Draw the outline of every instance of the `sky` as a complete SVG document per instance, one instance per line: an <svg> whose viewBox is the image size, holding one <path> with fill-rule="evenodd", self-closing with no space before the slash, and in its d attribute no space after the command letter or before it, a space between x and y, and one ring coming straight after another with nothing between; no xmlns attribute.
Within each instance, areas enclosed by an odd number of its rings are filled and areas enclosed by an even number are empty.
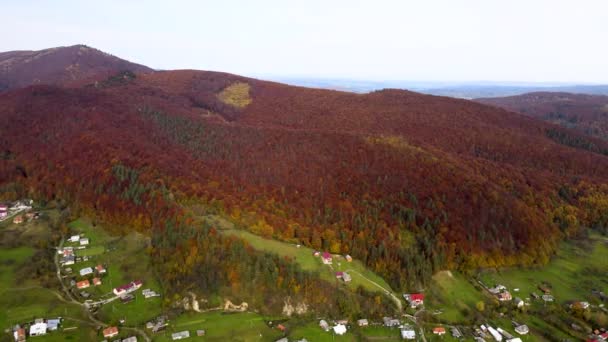
<svg viewBox="0 0 608 342"><path fill-rule="evenodd" d="M337 78L367 80L560 82L569 83L608 83L608 1L604 0L372 0L213 0L184 1L176 0L105 0L101 1L63 0L0 0L0 18L3 28L0 51L45 49L49 47L85 44L126 59L158 69L196 69L222 71L257 77Z"/></svg>

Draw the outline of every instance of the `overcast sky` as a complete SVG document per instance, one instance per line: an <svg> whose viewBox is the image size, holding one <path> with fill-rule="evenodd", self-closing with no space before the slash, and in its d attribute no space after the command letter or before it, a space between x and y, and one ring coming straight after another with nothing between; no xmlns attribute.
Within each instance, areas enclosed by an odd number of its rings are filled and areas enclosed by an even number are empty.
<svg viewBox="0 0 608 342"><path fill-rule="evenodd" d="M215 70L255 76L293 76L385 80L576 82L608 83L608 0L393 0L267 0L159 1L115 0L91 1L73 0L1 0L0 13L2 28L0 51L41 49L82 43L130 60L160 69L192 69Z"/></svg>

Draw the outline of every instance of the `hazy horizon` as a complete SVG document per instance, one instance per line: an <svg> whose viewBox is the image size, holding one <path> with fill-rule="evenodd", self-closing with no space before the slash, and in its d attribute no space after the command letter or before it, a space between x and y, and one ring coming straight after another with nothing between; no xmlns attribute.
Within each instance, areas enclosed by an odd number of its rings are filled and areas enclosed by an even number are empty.
<svg viewBox="0 0 608 342"><path fill-rule="evenodd" d="M608 2L587 0L576 2L543 0L528 2L520 0L498 3L479 0L452 1L333 1L329 3L319 0L296 2L269 0L252 3L233 0L220 3L204 1L180 1L181 6L156 0L147 2L110 0L95 6L77 1L40 2L33 0L20 0L3 3L4 23L15 34L5 36L0 43L0 50L36 50L58 46L85 44L126 59L158 69L195 69L220 71L266 78L301 78L428 82L501 82L575 84L608 84L608 70L604 67L608 48L603 42L608 34L608 23L605 19Z"/></svg>

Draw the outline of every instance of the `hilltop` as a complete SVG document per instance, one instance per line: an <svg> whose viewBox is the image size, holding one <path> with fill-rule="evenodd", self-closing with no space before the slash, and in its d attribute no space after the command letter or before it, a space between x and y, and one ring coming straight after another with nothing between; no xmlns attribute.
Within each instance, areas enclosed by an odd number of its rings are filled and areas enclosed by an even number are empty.
<svg viewBox="0 0 608 342"><path fill-rule="evenodd" d="M85 81L92 81L100 77L105 77L120 71L143 72L151 72L150 68L124 60L101 51L84 45L75 45L66 47L59 47L35 51L18 51L0 52L0 91L28 86L35 84L54 84L63 85Z"/></svg>
<svg viewBox="0 0 608 342"><path fill-rule="evenodd" d="M517 96L494 98L481 98L476 100L477 102L492 105L523 114L532 117L573 129L587 135L605 140L608 140L608 96L565 93L536 92Z"/></svg>

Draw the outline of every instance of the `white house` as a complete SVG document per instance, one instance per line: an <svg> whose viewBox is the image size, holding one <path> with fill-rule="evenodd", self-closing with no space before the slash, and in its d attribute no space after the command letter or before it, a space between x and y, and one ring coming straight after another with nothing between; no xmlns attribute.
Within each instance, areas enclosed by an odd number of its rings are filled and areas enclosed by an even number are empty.
<svg viewBox="0 0 608 342"><path fill-rule="evenodd" d="M409 328L402 328L400 332L401 334L402 339L413 340L416 338L416 334L414 330L413 329L408 327Z"/></svg>
<svg viewBox="0 0 608 342"><path fill-rule="evenodd" d="M87 238L81 238L80 240L79 238L79 243L81 246L88 245L89 243L89 239Z"/></svg>
<svg viewBox="0 0 608 342"><path fill-rule="evenodd" d="M525 325L520 325L516 327L515 326L515 330L518 334L523 335L527 334L529 331L529 330L528 326L524 324Z"/></svg>
<svg viewBox="0 0 608 342"><path fill-rule="evenodd" d="M497 330L490 326L487 327L489 333L491 334L495 341L500 342L501 342L503 338L502 336Z"/></svg>
<svg viewBox="0 0 608 342"><path fill-rule="evenodd" d="M30 326L30 331L29 335L32 336L38 336L45 335L47 331L47 324L43 322L38 322L40 323L36 323Z"/></svg>
<svg viewBox="0 0 608 342"><path fill-rule="evenodd" d="M342 335L346 333L347 329L345 325L341 324L339 324L333 327L334 333L338 335Z"/></svg>
<svg viewBox="0 0 608 342"><path fill-rule="evenodd" d="M79 271L79 272L81 276L85 276L93 273L93 269L90 267L86 267L88 268L84 268Z"/></svg>
<svg viewBox="0 0 608 342"><path fill-rule="evenodd" d="M74 235L70 237L68 241L71 242L79 242L80 238L80 235Z"/></svg>
<svg viewBox="0 0 608 342"><path fill-rule="evenodd" d="M180 332L174 333L171 335L173 340L176 340L188 338L190 337L190 335L189 331L182 331Z"/></svg>

